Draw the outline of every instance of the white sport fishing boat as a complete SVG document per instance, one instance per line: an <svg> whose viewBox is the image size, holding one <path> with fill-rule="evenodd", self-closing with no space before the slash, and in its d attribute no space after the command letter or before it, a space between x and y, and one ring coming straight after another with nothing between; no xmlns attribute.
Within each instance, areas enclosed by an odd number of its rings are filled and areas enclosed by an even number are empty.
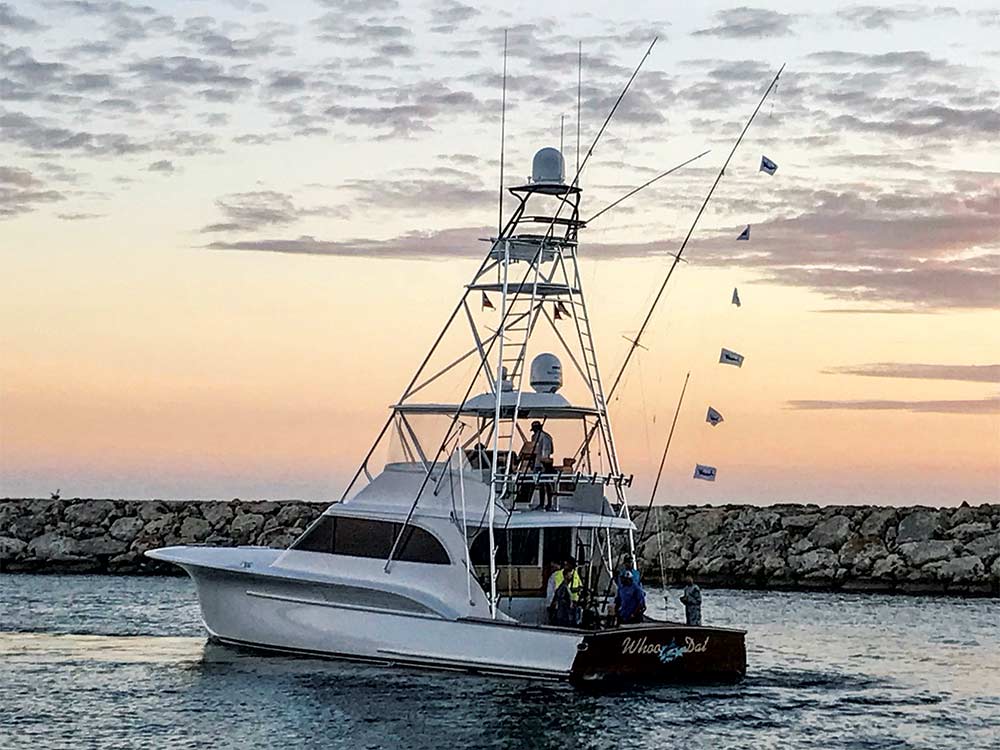
<svg viewBox="0 0 1000 750"><path fill-rule="evenodd" d="M623 553L634 561L634 530L626 495L633 478L620 469L578 265L577 234L586 225L579 215L581 188L565 181L563 155L547 147L536 153L530 182L509 189L517 203L433 345L397 403L340 501L331 505L290 548L179 546L148 551L149 557L181 565L196 583L204 624L213 639L236 646L389 664L580 682L613 678L661 682L741 680L747 667L743 631L652 620L617 625L613 611L613 585ZM577 625L549 625L545 593L548 571L571 555L577 560L583 583ZM528 426L540 421L555 443L554 462L536 468ZM450 401L417 399L460 373L464 376ZM563 396L563 363L554 352L538 350L540 339L569 361L577 402ZM456 332L470 337L458 354L444 351ZM378 472L375 456L388 445L393 455ZM553 497L553 511L540 510L542 493Z"/></svg>

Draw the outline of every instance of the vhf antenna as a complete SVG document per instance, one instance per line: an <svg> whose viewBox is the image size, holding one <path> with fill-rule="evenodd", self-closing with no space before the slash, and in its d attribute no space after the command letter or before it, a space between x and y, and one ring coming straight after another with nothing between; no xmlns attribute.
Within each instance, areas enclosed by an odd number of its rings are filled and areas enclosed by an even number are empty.
<svg viewBox="0 0 1000 750"><path fill-rule="evenodd" d="M504 35L502 89L501 129L500 148L499 183L498 208L498 237L503 233L503 208L504 174L505 130L506 91L507 69L508 41L508 30L505 28Z"/></svg>

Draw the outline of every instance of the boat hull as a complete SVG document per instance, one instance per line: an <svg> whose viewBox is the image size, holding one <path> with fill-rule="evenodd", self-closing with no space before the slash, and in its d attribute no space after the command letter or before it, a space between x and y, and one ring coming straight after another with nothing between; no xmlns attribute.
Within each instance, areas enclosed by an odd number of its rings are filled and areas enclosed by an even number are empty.
<svg viewBox="0 0 1000 750"><path fill-rule="evenodd" d="M602 631L527 625L484 618L444 618L432 612L406 612L373 603L370 591L362 604L353 601L340 589L263 574L189 565L183 565L196 584L204 623L213 640L238 647L412 667L573 682L579 684L603 681L629 681L658 683L733 682L743 678L746 668L743 631L715 628L691 628L681 625L654 622Z"/></svg>

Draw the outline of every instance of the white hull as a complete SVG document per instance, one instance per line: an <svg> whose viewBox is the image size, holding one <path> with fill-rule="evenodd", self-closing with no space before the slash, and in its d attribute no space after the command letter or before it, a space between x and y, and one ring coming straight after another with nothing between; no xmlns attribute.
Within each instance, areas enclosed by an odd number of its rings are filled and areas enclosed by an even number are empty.
<svg viewBox="0 0 1000 750"><path fill-rule="evenodd" d="M577 632L551 628L535 628L489 620L447 619L431 613L407 613L353 603L337 591L316 584L306 585L283 578L184 565L197 586L204 624L213 637L224 643L282 651L395 664L553 679L568 679L582 636Z"/></svg>

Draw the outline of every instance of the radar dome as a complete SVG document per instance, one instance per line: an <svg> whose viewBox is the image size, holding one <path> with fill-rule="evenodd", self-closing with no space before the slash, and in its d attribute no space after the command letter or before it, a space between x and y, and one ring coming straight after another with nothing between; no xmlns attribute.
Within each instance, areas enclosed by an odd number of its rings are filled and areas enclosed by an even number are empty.
<svg viewBox="0 0 1000 750"><path fill-rule="evenodd" d="M565 161L559 150L551 147L546 147L538 151L533 158L532 171L532 182L538 184L564 184Z"/></svg>
<svg viewBox="0 0 1000 750"><path fill-rule="evenodd" d="M530 386L538 393L556 393L563 384L561 361L552 353L543 353L536 356L533 360L530 367Z"/></svg>

